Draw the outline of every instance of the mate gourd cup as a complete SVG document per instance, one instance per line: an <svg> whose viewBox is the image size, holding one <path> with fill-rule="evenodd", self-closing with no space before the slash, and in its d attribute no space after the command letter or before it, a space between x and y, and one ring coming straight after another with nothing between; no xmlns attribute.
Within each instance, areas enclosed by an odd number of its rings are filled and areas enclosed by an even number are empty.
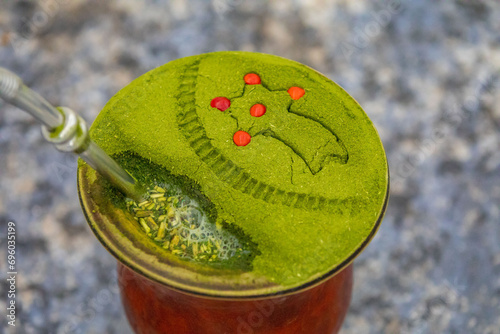
<svg viewBox="0 0 500 334"><path fill-rule="evenodd" d="M101 242L118 260L122 297L131 325L137 333L173 332L178 333L329 333L339 329L348 307L352 285L352 261L365 247L378 229L387 204L389 180L385 153L375 128L360 106L338 85L307 66L276 56L244 52L215 52L172 61L145 74L117 93L104 108L89 131L92 139L150 190L149 202L129 203L84 163L80 163L78 173L79 194L83 210L92 229ZM181 211L197 212L215 232L227 229L234 237L236 248L230 254L222 249L220 240L209 241L199 225L183 218ZM187 226L180 233L179 221Z"/></svg>

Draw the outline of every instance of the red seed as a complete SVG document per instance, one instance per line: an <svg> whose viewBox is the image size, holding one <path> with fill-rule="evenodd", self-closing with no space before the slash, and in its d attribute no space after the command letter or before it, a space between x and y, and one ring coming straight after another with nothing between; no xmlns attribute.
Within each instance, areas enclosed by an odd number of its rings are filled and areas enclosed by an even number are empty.
<svg viewBox="0 0 500 334"><path fill-rule="evenodd" d="M249 73L245 75L244 78L245 83L251 85L256 85L261 83L261 79L260 79L259 75L258 75L254 73Z"/></svg>
<svg viewBox="0 0 500 334"><path fill-rule="evenodd" d="M297 100L301 98L305 93L305 91L303 88L297 87L292 87L288 89L288 92L293 100Z"/></svg>
<svg viewBox="0 0 500 334"><path fill-rule="evenodd" d="M258 117L259 117L263 116L266 112L266 107L262 104L256 104L251 107L250 112L251 116Z"/></svg>
<svg viewBox="0 0 500 334"><path fill-rule="evenodd" d="M215 97L211 102L211 107L219 109L220 111L224 111L229 108L231 103L230 100L225 97Z"/></svg>
<svg viewBox="0 0 500 334"><path fill-rule="evenodd" d="M251 140L251 136L249 133L239 130L241 131L238 131L233 135L233 139L234 143L238 146L245 146L249 144Z"/></svg>

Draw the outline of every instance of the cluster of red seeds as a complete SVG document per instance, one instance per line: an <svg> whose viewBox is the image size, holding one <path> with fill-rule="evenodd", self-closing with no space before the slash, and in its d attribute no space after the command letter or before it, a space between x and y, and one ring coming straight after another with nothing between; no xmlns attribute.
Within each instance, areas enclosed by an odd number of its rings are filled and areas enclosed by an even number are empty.
<svg viewBox="0 0 500 334"><path fill-rule="evenodd" d="M245 131L239 130L233 135L233 139L234 143L238 146L245 146L249 144L251 140L251 135ZM227 110L230 106L231 102L228 98L224 97L215 97L211 102L211 107L223 111ZM250 108L250 112L251 116L255 117L259 117L263 116L266 112L266 106L259 103L254 105ZM288 93L293 100L299 100L305 93L305 89L295 86L288 89ZM254 73L249 73L244 76L245 84L252 85L256 85L261 84L261 80L260 76Z"/></svg>

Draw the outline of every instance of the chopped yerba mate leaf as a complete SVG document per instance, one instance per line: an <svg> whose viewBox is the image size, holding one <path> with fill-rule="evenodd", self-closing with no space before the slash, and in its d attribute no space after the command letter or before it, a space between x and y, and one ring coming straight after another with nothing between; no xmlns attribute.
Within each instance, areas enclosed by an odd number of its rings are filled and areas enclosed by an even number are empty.
<svg viewBox="0 0 500 334"><path fill-rule="evenodd" d="M125 200L127 208L147 235L162 247L182 258L202 262L221 262L233 258L239 258L243 256L247 256L250 251L234 236L229 232L208 221L208 217L197 205L195 201L182 194L167 190L158 186L148 189L147 200L139 203L129 199Z"/></svg>

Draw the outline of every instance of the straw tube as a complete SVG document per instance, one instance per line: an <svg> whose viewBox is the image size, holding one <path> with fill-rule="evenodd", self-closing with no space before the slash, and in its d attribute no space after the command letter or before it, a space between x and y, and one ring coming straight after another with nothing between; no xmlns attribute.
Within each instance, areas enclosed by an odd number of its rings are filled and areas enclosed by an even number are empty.
<svg viewBox="0 0 500 334"><path fill-rule="evenodd" d="M72 152L77 154L93 168L110 181L127 196L135 200L143 200L142 191L133 178L89 138L86 122L72 110L65 107L55 108L39 95L24 85L22 81L18 76L4 68L0 68L0 98L10 103L29 113L42 124L42 132L46 140L54 144L58 150L65 152Z"/></svg>

